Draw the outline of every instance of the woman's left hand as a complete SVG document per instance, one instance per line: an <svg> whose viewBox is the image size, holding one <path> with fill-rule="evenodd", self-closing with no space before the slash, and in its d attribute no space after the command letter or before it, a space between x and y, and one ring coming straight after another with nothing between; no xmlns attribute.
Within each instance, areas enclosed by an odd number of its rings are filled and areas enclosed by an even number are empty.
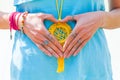
<svg viewBox="0 0 120 80"><path fill-rule="evenodd" d="M97 29L103 25L103 20L104 20L103 18L104 12L100 11L96 12L90 12L83 14L75 15L74 17L74 21L75 19L76 23L75 27L72 32L68 37L66 40L66 41L63 47L64 53L64 57L67 58L71 56L71 55L76 56L79 52L85 45L87 43L97 30ZM68 16L61 21L63 22L69 22L67 21L72 20L72 16Z"/></svg>

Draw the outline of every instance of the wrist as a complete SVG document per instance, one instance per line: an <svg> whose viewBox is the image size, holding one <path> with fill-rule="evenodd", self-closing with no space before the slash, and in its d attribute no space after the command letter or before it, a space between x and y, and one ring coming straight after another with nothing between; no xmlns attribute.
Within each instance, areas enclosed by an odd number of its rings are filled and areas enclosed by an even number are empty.
<svg viewBox="0 0 120 80"><path fill-rule="evenodd" d="M101 17L100 21L101 19L101 28L106 28L104 29L109 28L110 28L110 27L112 23L111 19L112 21L112 17L110 13L109 12L101 11L100 13Z"/></svg>
<svg viewBox="0 0 120 80"><path fill-rule="evenodd" d="M107 12L103 11L98 11L96 12L99 17L98 20L99 18L99 28L104 28L104 27L106 24L106 16Z"/></svg>

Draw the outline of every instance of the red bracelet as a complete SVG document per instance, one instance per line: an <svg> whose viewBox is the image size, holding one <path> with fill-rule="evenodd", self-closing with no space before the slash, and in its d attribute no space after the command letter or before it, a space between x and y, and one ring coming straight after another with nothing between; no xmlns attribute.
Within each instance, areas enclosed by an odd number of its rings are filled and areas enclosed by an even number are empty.
<svg viewBox="0 0 120 80"><path fill-rule="evenodd" d="M10 14L9 19L10 31L10 37L12 40L12 29L15 30L19 30L18 25L18 21L16 21L16 17L19 13L19 15L22 13L18 12L14 12ZM19 16L18 17L19 19Z"/></svg>
<svg viewBox="0 0 120 80"><path fill-rule="evenodd" d="M9 22L10 26L10 30L14 29L15 30L19 30L15 20L17 15L20 14L18 12L15 12L11 13L11 14L9 18L9 20L10 24Z"/></svg>

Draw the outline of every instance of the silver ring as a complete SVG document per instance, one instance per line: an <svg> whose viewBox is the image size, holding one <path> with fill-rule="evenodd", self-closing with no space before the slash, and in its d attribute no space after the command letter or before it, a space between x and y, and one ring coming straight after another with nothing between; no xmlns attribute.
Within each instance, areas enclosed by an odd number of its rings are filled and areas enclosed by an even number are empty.
<svg viewBox="0 0 120 80"><path fill-rule="evenodd" d="M77 35L77 33L74 33L71 35L74 39Z"/></svg>
<svg viewBox="0 0 120 80"><path fill-rule="evenodd" d="M50 40L54 39L53 38L51 34L49 34L47 35Z"/></svg>
<svg viewBox="0 0 120 80"><path fill-rule="evenodd" d="M78 40L77 43L80 44L81 44L81 40Z"/></svg>
<svg viewBox="0 0 120 80"><path fill-rule="evenodd" d="M72 21L74 21L74 15L72 15L71 18Z"/></svg>

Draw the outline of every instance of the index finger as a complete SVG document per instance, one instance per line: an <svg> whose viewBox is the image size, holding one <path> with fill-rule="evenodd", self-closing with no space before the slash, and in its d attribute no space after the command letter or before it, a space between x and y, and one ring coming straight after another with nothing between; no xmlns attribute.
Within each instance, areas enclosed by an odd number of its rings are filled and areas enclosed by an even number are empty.
<svg viewBox="0 0 120 80"><path fill-rule="evenodd" d="M71 42L77 35L77 34L72 32L68 37L65 42L63 46L63 51L65 51L66 50L68 46Z"/></svg>
<svg viewBox="0 0 120 80"><path fill-rule="evenodd" d="M62 51L62 46L54 36L49 33L49 35L48 33L46 37L58 48Z"/></svg>

